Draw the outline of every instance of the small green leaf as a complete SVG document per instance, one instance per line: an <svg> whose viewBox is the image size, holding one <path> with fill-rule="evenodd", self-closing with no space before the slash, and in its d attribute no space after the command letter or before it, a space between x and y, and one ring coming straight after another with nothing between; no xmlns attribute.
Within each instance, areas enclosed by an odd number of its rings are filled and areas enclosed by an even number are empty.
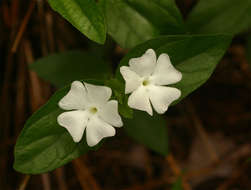
<svg viewBox="0 0 251 190"><path fill-rule="evenodd" d="M159 115L155 113L154 114L153 116L149 116L147 113L140 111L134 110L134 115L133 119L125 119L124 122L124 128L127 134L134 139L139 142L145 145L151 149L165 156L168 152L168 140L167 125L164 119Z"/></svg>
<svg viewBox="0 0 251 190"><path fill-rule="evenodd" d="M176 84L171 85L181 90L182 94L177 102L181 100L208 80L215 68L217 64L225 53L231 41L232 37L231 35L178 35L176 36L165 36L150 40L136 47L127 54L120 62L120 66L124 65L128 65L129 59L142 56L145 51L150 48L154 49L158 55L163 53L167 53L170 57L172 63L178 70L182 72L182 80ZM123 80L118 68L116 76L119 80Z"/></svg>
<svg viewBox="0 0 251 190"><path fill-rule="evenodd" d="M128 101L128 95L125 95L124 88L125 90L125 84L122 82L116 79L111 79L105 82L105 84L111 88L112 88L114 95L114 97L117 101L118 99L119 105L118 103L119 107L118 108L119 112L123 117L128 118L132 118L133 116L133 110L129 107L127 103Z"/></svg>
<svg viewBox="0 0 251 190"><path fill-rule="evenodd" d="M171 189L172 190L183 190L182 184L182 180L180 177L173 185Z"/></svg>
<svg viewBox="0 0 251 190"><path fill-rule="evenodd" d="M29 67L36 72L39 76L45 80L50 82L56 86L59 87L65 86L75 80L80 80L86 78L91 78L104 79L111 75L111 67L100 58L94 55L93 53L77 51L62 52L64 53L53 54L42 58L38 60L33 64Z"/></svg>
<svg viewBox="0 0 251 190"><path fill-rule="evenodd" d="M108 32L114 39L119 45L125 48L131 48L140 43L163 34L180 34L185 32L184 26L181 14L175 4L174 0L101 0L101 2L99 3L103 10L106 18Z"/></svg>
<svg viewBox="0 0 251 190"><path fill-rule="evenodd" d="M129 119L133 118L133 111L128 105L128 96L123 96L123 101L121 105L120 103L118 109L120 114L125 118L129 118Z"/></svg>
<svg viewBox="0 0 251 190"><path fill-rule="evenodd" d="M57 120L58 115L63 112L58 106L59 100L68 92L70 87L68 86L56 92L45 105L32 115L26 123L20 135L17 140L15 147L14 153L15 157L14 165L14 169L22 173L31 174L36 174L51 171L63 165L85 153L90 150L97 149L98 145L94 148L90 148L86 143L85 134L80 143L74 143L70 135L65 128L58 125ZM99 82L95 82L99 84Z"/></svg>
<svg viewBox="0 0 251 190"><path fill-rule="evenodd" d="M251 0L200 0L188 17L187 24L190 31L197 33L229 33L236 34L245 30L251 27Z"/></svg>
<svg viewBox="0 0 251 190"><path fill-rule="evenodd" d="M74 26L82 33L88 37L90 39L98 43L103 44L104 44L106 37L106 29L105 20L102 11L99 9L94 0L48 0L49 3L52 8L59 13Z"/></svg>

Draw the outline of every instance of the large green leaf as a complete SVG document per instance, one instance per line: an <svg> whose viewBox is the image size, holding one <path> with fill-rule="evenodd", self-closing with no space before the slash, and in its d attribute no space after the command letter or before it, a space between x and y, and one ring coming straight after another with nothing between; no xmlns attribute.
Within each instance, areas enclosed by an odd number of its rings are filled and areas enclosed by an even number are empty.
<svg viewBox="0 0 251 190"><path fill-rule="evenodd" d="M46 104L31 116L29 120L26 123L20 135L17 140L14 153L15 154L14 169L22 173L33 174L44 173L55 169L78 157L86 152L91 149L95 149L98 147L90 148L88 145L87 146L85 136L80 143L74 143L71 136L69 134L66 129L58 125L57 120L58 115L63 112L58 106L59 101L69 90L69 86L56 92Z"/></svg>
<svg viewBox="0 0 251 190"><path fill-rule="evenodd" d="M107 28L108 32L115 40L119 45L125 48L130 48L154 37L165 34L179 34L185 32L183 21L180 13L175 4L174 0L101 0L100 4L103 9L107 24Z"/></svg>
<svg viewBox="0 0 251 190"><path fill-rule="evenodd" d="M104 17L102 12L97 6L95 0L48 0L49 3L52 8L59 13L66 19L82 33L88 37L90 39L98 43L104 44L106 37L106 27Z"/></svg>
<svg viewBox="0 0 251 190"><path fill-rule="evenodd" d="M201 33L231 33L236 34L246 29L251 26L251 0L200 0L190 14L187 21L188 27L192 32Z"/></svg>
<svg viewBox="0 0 251 190"><path fill-rule="evenodd" d="M178 70L182 72L182 80L176 84L171 85L181 90L182 94L178 101L179 101L203 84L210 76L214 70L217 64L223 56L231 41L232 37L231 35L178 35L176 36L165 36L150 40L136 47L132 50L124 57L120 63L120 66L124 65L128 65L129 59L141 56L147 49L151 48L155 50L158 56L162 53L167 53L170 57L171 61ZM123 80L118 68L116 76L119 80Z"/></svg>
<svg viewBox="0 0 251 190"><path fill-rule="evenodd" d="M167 125L164 119L159 115L158 116L155 112L152 117L150 116L146 113L141 111L136 111L135 109L134 114L134 118L132 119L126 119L124 122L124 128L127 134L137 141L145 145L151 149L165 156L168 152L168 140Z"/></svg>
<svg viewBox="0 0 251 190"><path fill-rule="evenodd" d="M84 78L93 78L102 79L106 78L111 74L111 70L110 65L104 62L103 60L92 53L87 52L75 51L70 51L68 52L53 54L42 58L38 60L33 64L31 64L31 69L35 71L40 77L50 82L58 87L64 86L70 83L75 80L80 80Z"/></svg>

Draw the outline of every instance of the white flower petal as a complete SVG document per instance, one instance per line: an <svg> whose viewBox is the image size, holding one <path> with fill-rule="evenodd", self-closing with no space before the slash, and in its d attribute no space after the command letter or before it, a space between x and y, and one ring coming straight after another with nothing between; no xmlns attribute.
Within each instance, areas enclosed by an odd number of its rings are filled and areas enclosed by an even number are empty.
<svg viewBox="0 0 251 190"><path fill-rule="evenodd" d="M135 72L142 77L146 77L151 75L154 71L154 69L156 65L156 55L153 49L148 49L141 57L137 58L133 58L129 60L129 65L131 70Z"/></svg>
<svg viewBox="0 0 251 190"><path fill-rule="evenodd" d="M88 100L86 94L86 90L82 82L76 81L75 81L71 84L71 88L69 92L60 100L58 104L60 108L64 109L65 110L82 109L83 109L86 107Z"/></svg>
<svg viewBox="0 0 251 190"><path fill-rule="evenodd" d="M156 85L167 85L179 82L182 78L182 76L181 72L180 72L174 68L174 67L171 63L169 56L166 54L161 54L158 59L157 62L157 66L156 64L155 70L152 76L153 80Z"/></svg>
<svg viewBox="0 0 251 190"><path fill-rule="evenodd" d="M115 135L115 129L109 124L103 121L97 117L96 116L92 116L94 117L91 117L87 125L86 134L87 144L92 147L99 143L102 139L106 137L110 137Z"/></svg>
<svg viewBox="0 0 251 190"><path fill-rule="evenodd" d="M122 127L123 125L121 118L118 112L118 102L114 100L112 100L105 104L104 106L98 113L98 114L101 118L101 119L110 124L113 126L118 127Z"/></svg>
<svg viewBox="0 0 251 190"><path fill-rule="evenodd" d="M87 124L89 115L87 111L77 110L78 111L73 111L65 112L59 115L57 119L57 120L59 124L60 125L66 128L72 137L74 141L75 142L79 142L82 138L83 134Z"/></svg>
<svg viewBox="0 0 251 190"><path fill-rule="evenodd" d="M157 113L162 114L167 111L168 107L172 102L176 100L181 96L181 92L179 89L171 87L160 86L156 86L152 85L150 89L149 87L149 94L150 100L154 108Z"/></svg>
<svg viewBox="0 0 251 190"><path fill-rule="evenodd" d="M87 92L89 99L91 99L93 103L97 104L101 104L101 105L107 102L110 98L112 94L112 92L111 88L105 86L91 85L93 84L84 83L87 90Z"/></svg>
<svg viewBox="0 0 251 190"><path fill-rule="evenodd" d="M136 89L141 85L141 81L140 76L137 75L134 71L130 70L130 68L126 66L122 66L121 68L120 66L120 71L126 83L125 86L125 94L126 94L130 93Z"/></svg>
<svg viewBox="0 0 251 190"><path fill-rule="evenodd" d="M143 111L146 111L148 114L153 115L151 105L149 100L149 96L147 90L147 88L141 86L130 95L128 99L128 103L129 107Z"/></svg>

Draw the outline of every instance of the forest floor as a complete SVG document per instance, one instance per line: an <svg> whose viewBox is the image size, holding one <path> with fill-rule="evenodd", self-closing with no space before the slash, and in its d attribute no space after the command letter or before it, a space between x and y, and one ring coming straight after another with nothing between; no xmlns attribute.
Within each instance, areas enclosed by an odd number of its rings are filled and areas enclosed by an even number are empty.
<svg viewBox="0 0 251 190"><path fill-rule="evenodd" d="M246 42L247 33L235 37L229 49L208 82L176 106L172 107L166 115L166 121L169 133L169 154L166 158L155 153L126 136L121 129L118 135L107 142L97 151L89 153L50 173L29 176L16 172L13 168L13 150L16 139L28 117L49 99L55 90L53 86L42 80L28 68L33 61L54 52L60 52L65 50L94 48L88 40L57 14L53 12L45 1L26 1L22 3L18 0L12 0L11 3L3 0L0 5L0 85L1 89L0 110L1 116L0 139L0 189L7 190L17 189L22 190L65 190L69 189L98 190L169 190L176 181L180 179L184 190L251 190L251 165L248 160L251 156L251 64L247 62ZM114 66L127 51L113 44L108 54ZM185 16L191 8L193 1L181 0L177 2Z"/></svg>

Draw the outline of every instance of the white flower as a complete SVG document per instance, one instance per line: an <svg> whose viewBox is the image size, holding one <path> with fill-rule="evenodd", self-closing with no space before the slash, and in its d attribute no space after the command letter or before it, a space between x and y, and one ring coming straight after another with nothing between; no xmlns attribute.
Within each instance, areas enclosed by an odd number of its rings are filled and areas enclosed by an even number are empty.
<svg viewBox="0 0 251 190"><path fill-rule="evenodd" d="M111 96L112 92L109 87L92 85L87 83L83 83L78 81L74 81L71 86L71 88L67 95L62 98L59 102L59 107L65 110L70 110L59 115L57 119L58 123L62 126L66 128L72 137L75 142L79 142L82 138L85 128L86 130L86 138L88 146L94 146L100 142L102 138L106 137L115 136L115 131L114 127L121 127L123 124L120 116L118 113L118 105L117 101L113 100L109 100Z"/></svg>
<svg viewBox="0 0 251 190"><path fill-rule="evenodd" d="M182 79L182 74L173 67L167 54L161 54L156 61L156 55L153 49L148 49L141 57L137 58L133 58L129 60L129 67L123 66L119 69L126 83L125 88L125 94L132 93L129 97L128 102L129 107L147 112L148 114L153 115L151 104L152 104L157 113L162 114L167 111L169 105L174 101L178 99L181 95L181 91L177 88L162 86L171 84L176 83Z"/></svg>

